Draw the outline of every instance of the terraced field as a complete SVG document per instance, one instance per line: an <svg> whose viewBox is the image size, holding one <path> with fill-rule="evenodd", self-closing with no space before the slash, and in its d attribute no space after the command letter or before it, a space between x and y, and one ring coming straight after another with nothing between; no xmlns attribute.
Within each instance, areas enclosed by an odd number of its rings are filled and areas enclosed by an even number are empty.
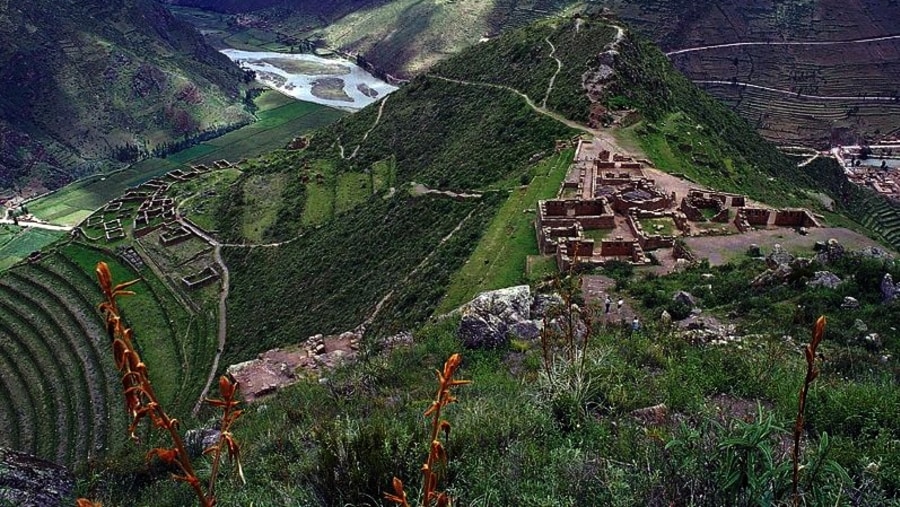
<svg viewBox="0 0 900 507"><path fill-rule="evenodd" d="M27 451L60 463L71 464L117 446L123 439L112 435L110 426L123 427L124 417L117 392L118 380L107 345L102 321L95 305L99 292L88 276L60 254L54 252L38 263L17 266L0 276L0 367L4 373L0 381L0 400L4 407L0 423L0 444Z"/></svg>
<svg viewBox="0 0 900 507"><path fill-rule="evenodd" d="M0 399L0 445L22 450L64 464L71 465L120 447L125 440L125 416L121 401L118 376L113 364L102 319L97 309L101 296L92 273L98 259L108 262L117 280L133 279L140 276L116 260L115 256L77 243L68 243L49 253L36 263L18 265L0 275ZM150 372L158 394L176 418L186 414L199 393L215 351L215 313L191 312L183 306L161 281L148 272L135 287L137 295L121 300L122 313L135 331L136 341Z"/></svg>

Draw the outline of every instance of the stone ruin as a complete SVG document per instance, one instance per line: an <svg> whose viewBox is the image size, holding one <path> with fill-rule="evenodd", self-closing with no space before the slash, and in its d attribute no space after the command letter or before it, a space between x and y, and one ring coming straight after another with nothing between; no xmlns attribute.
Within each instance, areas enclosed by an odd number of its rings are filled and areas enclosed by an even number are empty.
<svg viewBox="0 0 900 507"><path fill-rule="evenodd" d="M188 290L194 290L208 285L219 279L220 275L216 269L212 266L207 266L206 268L196 273L181 278L182 282Z"/></svg>
<svg viewBox="0 0 900 507"><path fill-rule="evenodd" d="M687 222L687 218L681 211L646 211L634 208L629 210L627 224L644 250L655 250L661 248L669 248L673 247L676 239L676 235L669 235L661 234L656 231L645 231L639 220L654 219L663 219L667 218L672 220L677 230L683 233L689 230Z"/></svg>
<svg viewBox="0 0 900 507"><path fill-rule="evenodd" d="M743 207L738 209L734 221L734 223L740 232L746 232L758 228L781 227L789 227L808 228L821 226L814 216L808 210L802 209L777 209Z"/></svg>
<svg viewBox="0 0 900 507"><path fill-rule="evenodd" d="M572 200L555 200L539 201L537 212L536 226L538 234L538 242L542 253L549 254L554 254L558 245L567 240L572 239L583 238L583 230L615 229L615 218L605 199L587 200Z"/></svg>
<svg viewBox="0 0 900 507"><path fill-rule="evenodd" d="M619 213L626 214L633 209L637 209L645 211L655 211L668 209L674 205L675 199L675 194L666 194L660 191L651 180L637 180L629 183L623 186L612 195L612 206L615 211Z"/></svg>
<svg viewBox="0 0 900 507"><path fill-rule="evenodd" d="M707 222L728 223L730 219L730 209L744 207L746 203L746 197L742 195L716 192L706 192L701 190L693 189L682 200L679 209L690 221L699 222ZM704 215L703 210L708 210L712 211L712 217L708 218Z"/></svg>
<svg viewBox="0 0 900 507"><path fill-rule="evenodd" d="M160 243L164 246L169 247L179 244L193 237L193 233L187 228L177 223L169 223L163 227L163 230L159 238Z"/></svg>
<svg viewBox="0 0 900 507"><path fill-rule="evenodd" d="M116 248L117 255L121 258L130 266L137 271L141 271L145 266L144 262L142 258L133 247L129 246L125 247L121 246Z"/></svg>

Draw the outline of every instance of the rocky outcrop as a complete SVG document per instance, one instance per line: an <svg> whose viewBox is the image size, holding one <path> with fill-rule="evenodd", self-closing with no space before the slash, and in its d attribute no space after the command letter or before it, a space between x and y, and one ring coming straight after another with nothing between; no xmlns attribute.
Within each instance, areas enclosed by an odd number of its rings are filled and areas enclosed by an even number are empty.
<svg viewBox="0 0 900 507"><path fill-rule="evenodd" d="M0 505L14 505L18 507L50 507L74 505L73 493L74 487L74 477L66 468L21 452L0 448Z"/></svg>
<svg viewBox="0 0 900 507"><path fill-rule="evenodd" d="M775 244L771 253L766 258L766 262L769 269L776 269L781 266L790 265L795 259L793 255L788 252L779 244Z"/></svg>
<svg viewBox="0 0 900 507"><path fill-rule="evenodd" d="M816 252L815 260L825 265L833 264L843 258L845 254L845 249L837 240L833 238L824 243L817 243L814 249Z"/></svg>
<svg viewBox="0 0 900 507"><path fill-rule="evenodd" d="M823 287L831 289L837 288L843 281L835 274L828 271L817 271L814 276L814 278L807 283L808 286L813 287Z"/></svg>
<svg viewBox="0 0 900 507"><path fill-rule="evenodd" d="M531 309L534 302L529 286L523 285L482 293L462 308L462 316L457 333L465 348L487 349L507 346L512 330L520 330L528 326L522 323L531 320ZM528 327L528 335L533 330Z"/></svg>
<svg viewBox="0 0 900 507"><path fill-rule="evenodd" d="M897 300L900 300L900 284L895 284L891 274L887 273L882 280L880 288L882 297L882 301L886 303Z"/></svg>

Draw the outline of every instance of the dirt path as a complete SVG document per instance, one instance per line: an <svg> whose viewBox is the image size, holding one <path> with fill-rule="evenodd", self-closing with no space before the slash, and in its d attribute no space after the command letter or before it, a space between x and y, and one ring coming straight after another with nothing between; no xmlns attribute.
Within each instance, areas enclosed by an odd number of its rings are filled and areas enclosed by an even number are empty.
<svg viewBox="0 0 900 507"><path fill-rule="evenodd" d="M817 241L826 241L831 238L837 239L839 243L849 249L855 250L874 246L885 250L887 249L875 241L855 232L842 228L810 228L807 235L802 235L789 228L752 231L737 235L684 238L686 242L696 256L701 259L708 259L711 265L721 265L743 256L751 244L760 245L767 253L776 242L789 251L809 256L813 254L813 247Z"/></svg>
<svg viewBox="0 0 900 507"><path fill-rule="evenodd" d="M207 381L192 412L195 417L208 393L216 374L222 353L226 344L227 330L227 308L226 301L229 294L230 280L230 273L221 255L222 244L210 236L206 232L179 217L178 223L214 247L214 259L219 266L222 278L222 289L220 293L218 310L217 348Z"/></svg>
<svg viewBox="0 0 900 507"><path fill-rule="evenodd" d="M338 145L341 158L345 160L351 160L355 158L362 145L367 139L371 132L374 131L380 122L383 114L384 108L390 96L388 95L380 102L377 116L373 124L364 134L359 144L354 149L349 157L345 157L345 149L338 139Z"/></svg>
<svg viewBox="0 0 900 507"><path fill-rule="evenodd" d="M63 226L40 222L20 220L17 223L10 219L0 219L0 224L5 225L17 225L23 228L31 228L65 232L73 231L73 227L69 226Z"/></svg>
<svg viewBox="0 0 900 507"><path fill-rule="evenodd" d="M434 256L442 245L451 239L456 233L460 231L465 224L474 214L478 210L474 209L458 223L456 227L443 237L430 253L411 271L406 276L398 285L405 284L408 280L422 269ZM368 316L361 326L367 326L371 324L380 312L383 307L394 295L394 290L390 290L376 305L372 313Z"/></svg>
<svg viewBox="0 0 900 507"><path fill-rule="evenodd" d="M505 90L514 93L523 99L529 107L538 113L548 117L571 128L591 135L601 143L608 150L614 153L623 153L624 151L618 146L616 141L610 133L595 129L586 126L568 119L559 114L537 105L525 94L513 88L508 86L489 83L468 81L449 78L434 74L428 74L429 77L457 84L468 86L474 86Z"/></svg>
<svg viewBox="0 0 900 507"><path fill-rule="evenodd" d="M449 191L443 191L431 189L420 183L410 182L411 188L410 192L413 196L417 197L430 194L442 195L454 198L465 199L477 199L481 198L483 194L477 193L460 193Z"/></svg>
<svg viewBox="0 0 900 507"><path fill-rule="evenodd" d="M671 51L666 53L667 56L673 56L681 54L727 48L751 46L828 46L850 44L868 43L900 39L900 35L885 36L869 38L855 39L840 41L782 42L743 42L694 47Z"/></svg>
<svg viewBox="0 0 900 507"><path fill-rule="evenodd" d="M793 97L825 101L845 101L884 102L894 102L900 105L900 101L895 97L877 96L872 97L858 96L827 96L804 94L781 89L764 86L738 81L700 80L692 80L696 84L706 84L732 86L757 89L770 92Z"/></svg>
<svg viewBox="0 0 900 507"><path fill-rule="evenodd" d="M555 81L557 77L561 71L563 66L562 62L555 56L556 48L549 39L549 36L545 40L551 49L550 57L556 61L557 65L557 70L551 78L549 82L548 88L542 101L542 108L546 109L548 100L551 93L553 89Z"/></svg>

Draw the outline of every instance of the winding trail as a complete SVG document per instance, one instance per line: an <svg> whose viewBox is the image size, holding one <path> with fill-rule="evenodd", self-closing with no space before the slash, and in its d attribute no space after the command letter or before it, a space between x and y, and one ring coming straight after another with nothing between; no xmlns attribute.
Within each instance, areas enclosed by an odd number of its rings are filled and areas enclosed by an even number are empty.
<svg viewBox="0 0 900 507"><path fill-rule="evenodd" d="M612 152L625 152L616 143L610 134L581 124L568 119L559 114L537 105L525 94L509 86L490 83L466 81L446 77L435 74L427 74L428 77L444 81L467 86L473 86L505 90L513 93L522 98L531 109L571 128L594 136L601 144L605 145L604 148Z"/></svg>
<svg viewBox="0 0 900 507"><path fill-rule="evenodd" d="M439 242L427 256L411 271L410 271L398 285L403 285L412 277L422 269L436 254L441 246L451 239L456 233L460 231L465 224L474 214L478 210L478 206L458 223L456 227L445 236ZM360 327L365 327L371 324L380 312L383 307L394 295L394 290L392 289L377 303L373 311L365 320Z"/></svg>
<svg viewBox="0 0 900 507"><path fill-rule="evenodd" d="M869 43L900 39L900 34L895 35L846 40L840 41L821 41L799 42L747 42L731 43L703 46L688 48L667 52L666 56L673 56L682 54L726 48L753 46L826 46Z"/></svg>
<svg viewBox="0 0 900 507"><path fill-rule="evenodd" d="M377 116L373 124L364 134L359 144L354 149L350 156L346 158L344 148L338 139L338 144L341 158L345 160L351 160L355 158L362 145L367 139L372 132L373 132L380 122L383 114L384 108L390 96L388 95L380 102Z"/></svg>
<svg viewBox="0 0 900 507"><path fill-rule="evenodd" d="M429 188L423 184L414 182L410 182L411 189L409 190L414 197L431 194L437 195L441 195L453 198L462 199L479 199L484 195L480 193L459 193L451 191L444 191L432 189Z"/></svg>
<svg viewBox="0 0 900 507"><path fill-rule="evenodd" d="M703 84L732 86L757 89L793 97L825 101L842 101L885 102L895 102L900 104L900 97L894 97L876 96L872 97L836 96L827 96L804 94L781 89L764 86L738 81L699 80L692 81L697 84Z"/></svg>
<svg viewBox="0 0 900 507"><path fill-rule="evenodd" d="M563 65L560 59L555 56L556 49L552 42L549 39L549 37L545 37L545 40L551 49L550 57L556 61L557 65L557 70L551 78L549 82L548 88L542 101L541 107L546 109L548 100L551 93L553 89L555 81L562 69Z"/></svg>
<svg viewBox="0 0 900 507"><path fill-rule="evenodd" d="M220 294L218 313L217 348L207 381L191 413L196 417L205 399L214 380L226 342L227 330L227 308L226 301L229 294L230 282L230 273L221 255L221 249L223 245L205 232L184 219L179 217L175 220L181 225L214 247L214 259L221 269L222 279L222 290Z"/></svg>

